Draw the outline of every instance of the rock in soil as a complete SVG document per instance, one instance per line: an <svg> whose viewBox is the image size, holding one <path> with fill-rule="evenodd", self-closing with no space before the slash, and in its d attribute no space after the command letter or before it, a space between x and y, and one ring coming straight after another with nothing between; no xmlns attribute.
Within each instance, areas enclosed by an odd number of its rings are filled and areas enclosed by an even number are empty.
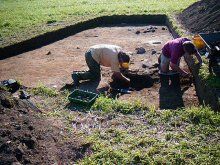
<svg viewBox="0 0 220 165"><path fill-rule="evenodd" d="M156 50L152 49L151 55L152 54L153 55L157 53Z"/></svg>
<svg viewBox="0 0 220 165"><path fill-rule="evenodd" d="M135 53L140 54L144 54L146 52L145 48L141 47L137 48L136 49L137 52Z"/></svg>
<svg viewBox="0 0 220 165"><path fill-rule="evenodd" d="M140 34L140 31L139 30L135 32L136 34Z"/></svg>

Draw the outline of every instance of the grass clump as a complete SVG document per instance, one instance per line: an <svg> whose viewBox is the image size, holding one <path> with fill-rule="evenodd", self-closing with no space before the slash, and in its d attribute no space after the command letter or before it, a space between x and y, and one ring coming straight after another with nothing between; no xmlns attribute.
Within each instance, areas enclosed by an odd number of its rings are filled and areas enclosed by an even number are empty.
<svg viewBox="0 0 220 165"><path fill-rule="evenodd" d="M147 109L147 107L142 105L139 101L138 101L131 103L123 101L121 101L105 97L101 96L102 97L99 97L91 108L91 110L100 111L107 113L110 112L119 112L123 114L131 114L138 111L142 111Z"/></svg>
<svg viewBox="0 0 220 165"><path fill-rule="evenodd" d="M58 91L55 89L47 87L44 85L40 83L40 84L37 85L37 87L32 89L31 92L35 95L39 95L43 96L54 97L58 95Z"/></svg>
<svg viewBox="0 0 220 165"><path fill-rule="evenodd" d="M204 63L201 67L199 71L199 75L210 87L219 88L220 88L220 77L214 74L210 74L209 72L208 61L207 59L203 59Z"/></svg>

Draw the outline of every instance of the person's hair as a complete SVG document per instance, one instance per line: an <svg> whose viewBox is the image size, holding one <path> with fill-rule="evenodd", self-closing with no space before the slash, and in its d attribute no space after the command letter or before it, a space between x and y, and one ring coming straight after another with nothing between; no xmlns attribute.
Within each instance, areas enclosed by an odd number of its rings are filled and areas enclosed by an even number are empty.
<svg viewBox="0 0 220 165"><path fill-rule="evenodd" d="M119 63L120 62L125 62L129 63L130 59L130 56L124 52L120 51L118 54Z"/></svg>
<svg viewBox="0 0 220 165"><path fill-rule="evenodd" d="M183 47L185 48L186 53L193 54L197 52L196 48L192 42L190 41L186 41L183 43Z"/></svg>

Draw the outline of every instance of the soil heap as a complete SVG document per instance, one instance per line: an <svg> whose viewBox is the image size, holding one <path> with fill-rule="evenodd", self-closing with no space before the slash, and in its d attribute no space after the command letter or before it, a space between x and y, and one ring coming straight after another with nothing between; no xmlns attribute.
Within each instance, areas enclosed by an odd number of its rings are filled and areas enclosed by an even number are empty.
<svg viewBox="0 0 220 165"><path fill-rule="evenodd" d="M203 32L205 33L217 31L220 31L220 4L219 0L202 0L193 4L184 10L179 16L179 18L182 24L192 33L199 33Z"/></svg>
<svg viewBox="0 0 220 165"><path fill-rule="evenodd" d="M15 164L61 164L64 162L74 163L78 159L83 158L87 151L90 146L89 144L83 144L78 141L77 138L72 135L67 134L64 128L53 125L51 119L50 121L38 113L34 111L28 103L28 101L23 100L14 98L10 93L0 88L0 151L0 165Z"/></svg>

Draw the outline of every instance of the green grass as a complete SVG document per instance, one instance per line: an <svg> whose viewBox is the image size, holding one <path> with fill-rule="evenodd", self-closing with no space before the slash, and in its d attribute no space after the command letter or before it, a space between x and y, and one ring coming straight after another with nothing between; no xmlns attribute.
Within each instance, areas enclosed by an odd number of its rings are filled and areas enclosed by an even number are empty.
<svg viewBox="0 0 220 165"><path fill-rule="evenodd" d="M134 103L120 101L107 98L102 96L98 98L92 107L82 107L78 109L76 103L69 106L67 98L69 91L62 91L53 97L49 97L40 93L36 94L35 98L40 97L45 108L44 117L55 117L67 124L65 129L82 140L92 144L91 152L85 157L77 162L77 164L144 164L220 164L220 146L219 142L220 132L220 114L211 110L209 107L195 107L172 110L158 110L151 106L141 104L138 100ZM74 123L79 123L77 130L74 126ZM72 110L73 106L77 109Z"/></svg>
<svg viewBox="0 0 220 165"><path fill-rule="evenodd" d="M210 108L204 107L193 107L186 109L182 109L174 111L173 110L155 111L154 115L149 115L149 110L142 119L142 116L137 116L141 119L138 120L134 117L123 116L123 118L117 117L112 121L109 122L108 128L94 131L87 139L93 144L93 154L79 161L79 164L155 164L220 164L220 146L218 142L220 125L220 115L213 112ZM125 123L127 119L134 124L126 125ZM155 120L154 124L149 123L148 120ZM172 124L178 121L178 125ZM144 118L146 122L142 122Z"/></svg>
<svg viewBox="0 0 220 165"><path fill-rule="evenodd" d="M45 86L41 83L37 85L38 86L30 90L32 91L29 91L35 95L39 95L43 96L54 97L58 95L58 91L55 90L57 89L50 88Z"/></svg>
<svg viewBox="0 0 220 165"><path fill-rule="evenodd" d="M116 100L104 97L100 97L96 100L95 104L91 107L91 110L105 112L107 113L112 112L120 112L124 114L130 114L148 109L149 108L145 105L141 105L143 104L141 102L137 100L134 102L130 102Z"/></svg>
<svg viewBox="0 0 220 165"><path fill-rule="evenodd" d="M207 59L203 59L204 63L204 65L202 65L199 71L199 75L202 79L203 81L204 79L204 83L205 81L207 85L211 87L218 88L219 90L220 86L220 77L214 74L210 74L209 71L208 65L208 61Z"/></svg>
<svg viewBox="0 0 220 165"><path fill-rule="evenodd" d="M179 12L193 3L197 0L175 0L177 1L169 0L163 0L159 1L155 0L113 0L109 1L105 0L61 0L63 1L55 0L46 0L42 1L36 0L21 0L17 1L11 0L0 0L0 46L4 46L27 39L40 34L73 24L87 20L93 18L101 16L109 15L122 14L130 15L137 14L157 14L162 13L167 14L171 14Z"/></svg>

